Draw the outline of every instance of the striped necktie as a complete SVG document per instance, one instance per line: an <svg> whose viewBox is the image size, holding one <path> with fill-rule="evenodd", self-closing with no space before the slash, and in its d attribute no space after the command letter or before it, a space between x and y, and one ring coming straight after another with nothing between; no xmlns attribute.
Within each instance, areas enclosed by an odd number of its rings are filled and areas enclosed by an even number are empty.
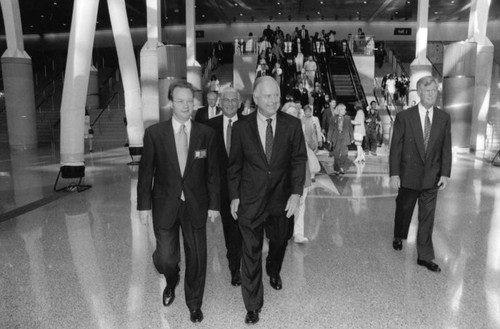
<svg viewBox="0 0 500 329"><path fill-rule="evenodd" d="M429 115L429 109L428 111L427 109L425 118L424 135L424 145L426 152L430 135L431 127L431 123Z"/></svg>
<svg viewBox="0 0 500 329"><path fill-rule="evenodd" d="M266 157L268 162L270 164L272 155L273 139L272 120L273 119L267 119L267 124L265 140L265 149Z"/></svg>

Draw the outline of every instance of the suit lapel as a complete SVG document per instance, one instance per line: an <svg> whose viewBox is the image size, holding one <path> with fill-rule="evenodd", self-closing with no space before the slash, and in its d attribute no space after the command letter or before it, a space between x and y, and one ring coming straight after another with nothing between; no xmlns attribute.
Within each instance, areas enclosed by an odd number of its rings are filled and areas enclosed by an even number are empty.
<svg viewBox="0 0 500 329"><path fill-rule="evenodd" d="M193 162L194 158L194 154L196 149L199 149L199 145L201 141L200 132L197 125L198 124L193 121L191 121L191 129L189 141L188 153L185 170L184 169L184 174L183 178L187 174Z"/></svg>
<svg viewBox="0 0 500 329"><path fill-rule="evenodd" d="M165 143L164 143L166 151L166 154L171 155L173 156L169 157L173 163L173 165L178 175L180 176L181 174L178 157L177 158L177 153L173 128L171 119L170 120L166 122L166 128L163 133L164 133L164 138Z"/></svg>
<svg viewBox="0 0 500 329"><path fill-rule="evenodd" d="M414 109L411 113L410 124L412 128L414 137L416 142L418 151L421 157L422 161L425 161L425 150L423 134L421 123L420 115L419 114L418 107L414 107Z"/></svg>
<svg viewBox="0 0 500 329"><path fill-rule="evenodd" d="M275 156L284 145L286 145L286 122L285 124L284 119L282 116L281 112L278 112L276 118L276 130L274 134L272 153L271 160L271 164L275 158L276 160L276 156Z"/></svg>
<svg viewBox="0 0 500 329"><path fill-rule="evenodd" d="M256 143L260 146L260 154L263 160L263 161L267 163L267 158L266 158L264 142L261 139L259 133L257 122L258 118L257 117L257 111L255 111L254 113L250 114L254 116L253 118L249 118L250 125L253 135L254 133L253 139L259 142Z"/></svg>
<svg viewBox="0 0 500 329"><path fill-rule="evenodd" d="M427 149L428 147L428 151L432 150L431 149L434 145L436 140L439 133L439 129L441 129L442 125L442 118L436 107L434 107L433 112L433 117L429 139ZM426 154L430 154L430 152L426 152L428 153Z"/></svg>

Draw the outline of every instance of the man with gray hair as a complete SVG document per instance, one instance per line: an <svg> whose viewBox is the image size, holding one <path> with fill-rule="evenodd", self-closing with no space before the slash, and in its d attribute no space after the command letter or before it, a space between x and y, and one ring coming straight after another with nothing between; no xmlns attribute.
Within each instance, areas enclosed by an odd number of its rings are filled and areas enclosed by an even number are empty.
<svg viewBox="0 0 500 329"><path fill-rule="evenodd" d="M280 106L280 89L276 81L271 77L265 76L256 80L253 93L253 97L258 109L243 120L237 121L232 132L228 171L229 195L231 202L231 214L238 222L242 237L242 293L247 313L244 323L251 324L259 322L259 313L263 305L262 260L262 251L264 231L269 239L269 250L266 262L266 271L270 278L270 286L277 291L283 287L280 273L288 241L293 233L293 221L292 216L298 204L304 186L307 155L305 143L300 120L278 110Z"/></svg>
<svg viewBox="0 0 500 329"><path fill-rule="evenodd" d="M232 125L238 121L238 117L237 112L241 104L240 95L234 88L228 87L221 92L222 115L209 120L206 124L213 128L216 133L216 142L218 150L219 169L221 181L220 188L220 213L222 221L225 243L227 251L226 256L228 260L231 277L231 284L234 286L241 286L241 281L240 268L241 264L242 244L241 234L238 226L238 222L231 216L230 205L231 200L229 200L227 174L229 153L231 146Z"/></svg>
<svg viewBox="0 0 500 329"><path fill-rule="evenodd" d="M396 205L393 246L394 250L401 250L403 246L402 240L407 238L411 220L415 205L418 199L418 205L417 264L425 267L432 272L441 272L440 266L433 262L435 256L432 241L432 235L438 190L443 190L446 186L450 176L452 159L450 118L449 114L435 107L438 94L438 82L433 76L425 76L417 81L417 92L420 99L419 104L397 114L394 125L389 160L390 179L393 186L398 189Z"/></svg>

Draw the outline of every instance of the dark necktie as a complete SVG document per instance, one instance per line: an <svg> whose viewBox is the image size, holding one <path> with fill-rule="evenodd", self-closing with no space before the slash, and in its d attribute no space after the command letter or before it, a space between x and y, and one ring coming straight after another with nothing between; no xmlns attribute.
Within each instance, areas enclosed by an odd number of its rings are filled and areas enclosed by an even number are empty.
<svg viewBox="0 0 500 329"><path fill-rule="evenodd" d="M429 109L428 111L427 109L425 118L424 135L424 145L426 151L427 149L428 143L430 135L431 125L431 123L429 115Z"/></svg>
<svg viewBox="0 0 500 329"><path fill-rule="evenodd" d="M226 150L228 155L229 155L231 142L231 136L232 124L232 120L230 119L229 118L226 133Z"/></svg>
<svg viewBox="0 0 500 329"><path fill-rule="evenodd" d="M265 149L266 157L269 164L271 161L272 152L273 142L273 135L272 124L271 126L272 119L267 119L267 124L265 142Z"/></svg>

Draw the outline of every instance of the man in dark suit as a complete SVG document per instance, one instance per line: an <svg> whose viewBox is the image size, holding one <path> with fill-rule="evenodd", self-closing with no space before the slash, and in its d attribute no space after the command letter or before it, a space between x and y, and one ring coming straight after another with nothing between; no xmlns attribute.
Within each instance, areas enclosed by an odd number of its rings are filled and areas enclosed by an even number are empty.
<svg viewBox="0 0 500 329"><path fill-rule="evenodd" d="M407 238L413 211L417 200L419 204L418 216L417 251L418 255L417 264L425 267L431 271L440 272L440 267L433 261L435 257L432 240L433 225L438 191L446 187L451 171L451 139L450 118L448 114L434 106L436 102L438 93L438 82L430 75L417 80L417 91L420 101L418 105L397 114L394 125L389 159L391 184L399 190L396 200L396 208L393 247L396 251L402 249L402 240Z"/></svg>
<svg viewBox="0 0 500 329"><path fill-rule="evenodd" d="M245 323L255 323L259 321L259 313L263 303L262 264L263 231L269 239L269 250L266 262L266 271L270 278L270 284L273 289L279 290L283 287L280 272L288 240L293 233L293 219L290 219L297 206L304 187L307 153L300 120L278 111L280 104L280 89L276 81L270 77L263 77L256 80L253 95L258 110L235 124L232 133L228 172L229 188L229 195L231 199L231 213L238 221L243 240L242 269L242 293L247 312Z"/></svg>
<svg viewBox="0 0 500 329"><path fill-rule="evenodd" d="M153 255L153 261L157 271L165 276L167 285L163 293L163 305L168 306L175 300L175 288L180 279L178 265L180 261L179 228L182 228L185 254L185 291L186 303L190 311L190 319L194 322L200 322L204 319L201 309L204 291L207 259L206 242L206 227L207 215L213 221L219 214L219 175L215 133L210 127L191 121L194 102L194 90L191 84L184 81L176 81L170 86L168 97L173 109L173 119L150 126L145 132L142 158L140 163L137 190L137 207L141 221L147 224L152 218L157 247Z"/></svg>
<svg viewBox="0 0 500 329"><path fill-rule="evenodd" d="M227 172L229 151L231 146L231 138L232 126L238 119L237 112L241 103L239 94L235 89L228 87L223 90L221 96L223 115L213 118L206 123L215 130L216 135L221 183L220 188L221 201L220 210L227 253L226 255L228 260L231 277L231 284L234 286L241 286L241 281L240 268L241 264L242 244L241 234L238 226L238 222L231 216L230 205L230 201L228 190Z"/></svg>
<svg viewBox="0 0 500 329"><path fill-rule="evenodd" d="M197 110L195 116L195 121L197 122L204 123L213 118L222 114L222 109L216 105L217 103L218 95L215 91L211 91L207 94L207 98L208 106L202 107Z"/></svg>

